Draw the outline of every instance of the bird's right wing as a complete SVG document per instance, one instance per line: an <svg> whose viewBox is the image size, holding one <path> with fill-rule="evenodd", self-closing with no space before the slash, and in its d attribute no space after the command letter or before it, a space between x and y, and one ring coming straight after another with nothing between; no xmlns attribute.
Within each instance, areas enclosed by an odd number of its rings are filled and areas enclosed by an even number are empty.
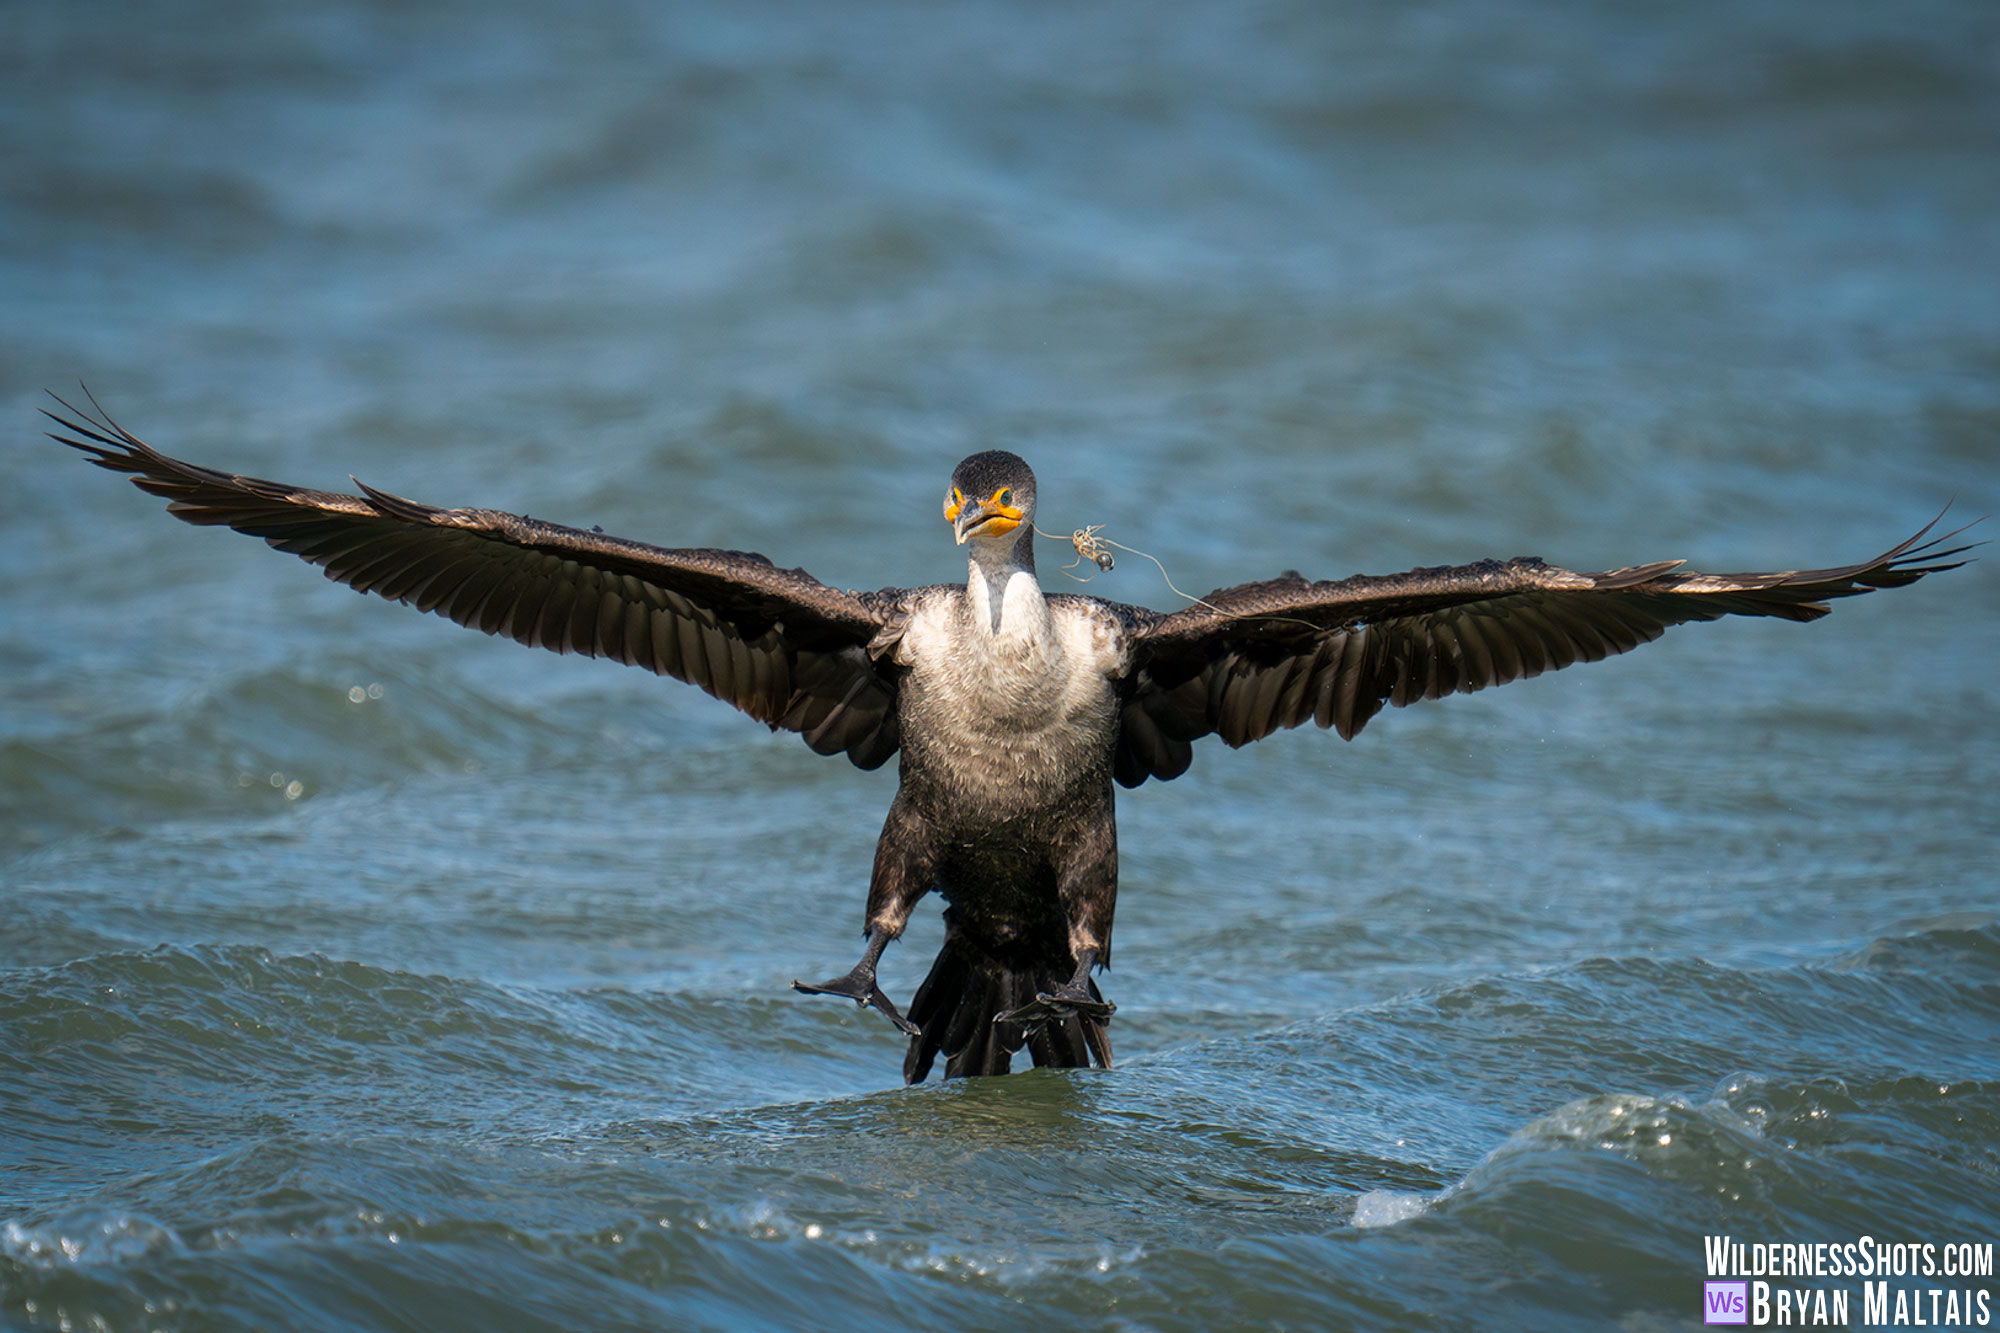
<svg viewBox="0 0 2000 1333"><path fill-rule="evenodd" d="M877 768L898 749L894 671L882 654L902 628L902 600L895 590L862 595L830 588L800 570L781 570L760 554L706 549L667 549L493 510L436 508L364 486L362 497L304 489L185 463L153 450L100 412L101 420L64 403L72 417L46 413L69 433L50 437L86 453L100 467L129 474L137 488L168 500L168 513L191 524L229 526L321 567L328 578L476 629L554 651L610 658L696 685L771 727L797 731L818 754L845 753L859 768Z"/></svg>

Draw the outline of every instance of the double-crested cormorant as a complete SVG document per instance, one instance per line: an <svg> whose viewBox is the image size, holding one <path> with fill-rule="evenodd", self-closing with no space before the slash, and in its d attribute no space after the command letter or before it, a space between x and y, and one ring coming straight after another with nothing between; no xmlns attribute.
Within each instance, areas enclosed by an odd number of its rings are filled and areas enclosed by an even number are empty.
<svg viewBox="0 0 2000 1333"><path fill-rule="evenodd" d="M1170 615L1087 596L1044 594L1034 571L1035 476L1017 455L995 450L969 456L952 472L943 515L970 556L966 585L844 593L748 552L662 548L492 510L435 508L364 486L362 497L296 488L188 464L158 453L111 421L73 410L57 439L131 479L187 523L229 526L320 566L329 578L528 645L615 659L694 684L773 728L798 732L812 749L872 770L900 752L900 783L877 848L866 911L866 952L847 975L798 989L872 1004L909 1035L905 1079L921 1081L943 1053L947 1076L1004 1072L1024 1044L1037 1065L1110 1065L1107 1004L1091 975L1109 962L1117 868L1113 788L1178 777L1190 766L1193 742L1212 733L1234 748L1309 720L1351 739L1380 708L1484 688L1625 651L1680 623L1737 614L1814 621L1831 599L1914 582L1964 551L1922 531L1872 561L1817 571L1706 575L1669 561L1581 574L1526 558L1314 583L1297 574L1217 591ZM876 964L920 898L935 888L947 902L945 943L904 1017L876 983Z"/></svg>

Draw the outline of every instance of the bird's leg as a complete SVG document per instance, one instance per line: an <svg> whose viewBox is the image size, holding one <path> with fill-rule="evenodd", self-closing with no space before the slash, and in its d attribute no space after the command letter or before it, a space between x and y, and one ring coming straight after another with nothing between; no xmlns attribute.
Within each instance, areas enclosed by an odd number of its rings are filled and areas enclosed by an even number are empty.
<svg viewBox="0 0 2000 1333"><path fill-rule="evenodd" d="M1093 996L1089 982L1089 974L1098 956L1098 949L1085 947L1077 953L1078 965L1072 977L1052 991L1038 992L1034 1001L996 1016L995 1022L1019 1022L1035 1028L1051 1020L1060 1020L1076 1014L1102 1022L1107 1020L1115 1013L1116 1005Z"/></svg>
<svg viewBox="0 0 2000 1333"><path fill-rule="evenodd" d="M1065 850L1057 870L1057 894L1067 921L1067 951L1077 964L1071 978L1049 991L1038 991L1033 1001L997 1016L996 1022L1022 1022L1032 1030L1052 1020L1063 1021L1075 1014L1102 1024L1115 1013L1115 1006L1094 995L1090 980L1091 970L1108 952L1117 881L1116 837L1107 795L1104 817Z"/></svg>
<svg viewBox="0 0 2000 1333"><path fill-rule="evenodd" d="M877 984L876 968L882 954L894 936L880 927L870 930L868 944L862 958L848 974L811 986L796 980L792 983L795 990L809 994L828 994L848 997L861 1005L876 1007L899 1029L909 1035L917 1035L918 1029L905 1018Z"/></svg>
<svg viewBox="0 0 2000 1333"><path fill-rule="evenodd" d="M902 934L912 907L925 895L936 877L930 852L935 840L911 801L900 790L890 810L878 844L867 907L868 944L862 958L848 974L813 986L794 981L794 989L805 993L841 995L881 1011L899 1030L910 1036L918 1035L919 1027L907 1020L877 984L876 967L887 945Z"/></svg>

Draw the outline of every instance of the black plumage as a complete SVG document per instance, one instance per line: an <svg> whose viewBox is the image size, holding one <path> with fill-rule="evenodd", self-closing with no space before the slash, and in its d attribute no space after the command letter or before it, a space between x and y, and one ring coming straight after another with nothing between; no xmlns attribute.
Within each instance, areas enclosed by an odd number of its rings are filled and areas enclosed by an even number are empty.
<svg viewBox="0 0 2000 1333"><path fill-rule="evenodd" d="M1952 569L1967 547L1924 530L1870 561L1822 570L1706 575L1672 561L1580 574L1526 558L1315 583L1296 575L1216 591L1172 615L1077 595L1043 596L1034 580L1034 474L1017 457L996 450L967 458L954 473L944 512L970 556L967 585L850 594L743 551L662 548L492 510L436 508L365 486L359 496L303 489L188 464L155 451L108 419L66 407L57 439L158 497L184 522L232 527L320 566L330 579L527 645L617 660L687 682L825 753L871 769L901 753L901 784L879 844L867 907L868 951L850 974L806 989L873 1003L911 1035L905 1078L920 1081L942 1053L948 1075L1003 1072L1024 1045L1037 1065L1110 1064L1109 1015L1091 972L1108 961L1117 877L1113 787L1184 774L1196 740L1213 734L1234 748L1309 720L1351 739L1382 708L1473 691L1627 651L1680 623L1746 614L1809 621L1828 613L1827 602ZM935 889L949 901L946 942L905 1018L875 984L875 964L918 900Z"/></svg>

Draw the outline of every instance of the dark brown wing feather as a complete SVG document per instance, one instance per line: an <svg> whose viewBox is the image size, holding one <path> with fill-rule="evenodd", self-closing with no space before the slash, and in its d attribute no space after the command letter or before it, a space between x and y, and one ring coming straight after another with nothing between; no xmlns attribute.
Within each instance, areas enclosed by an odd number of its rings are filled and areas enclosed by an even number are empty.
<svg viewBox="0 0 2000 1333"><path fill-rule="evenodd" d="M820 754L846 753L861 768L877 767L898 749L893 674L878 668L870 643L894 635L902 613L896 593L856 594L830 589L800 570L780 570L762 555L706 549L665 549L492 510L434 508L362 485L363 496L309 490L184 463L153 450L100 412L101 421L64 403L72 418L46 413L69 433L50 437L86 453L97 466L130 474L137 488L168 500L168 512L191 524L229 526L320 566L334 580L526 645L613 659L691 683L771 726L796 731Z"/></svg>
<svg viewBox="0 0 2000 1333"><path fill-rule="evenodd" d="M1874 560L1834 569L1714 575L1683 571L1677 560L1596 573L1575 573L1528 558L1312 583L1297 575L1213 592L1196 605L1134 627L1135 675L1124 708L1116 774L1125 785L1178 776L1191 761L1190 741L1215 733L1233 748L1311 720L1350 739L1382 708L1481 689L1623 652L1659 637L1671 625L1732 615L1774 616L1806 622L1827 614L1829 600L1902 585L1957 565L1968 545L1945 547L1959 532L1924 541L1934 522Z"/></svg>

